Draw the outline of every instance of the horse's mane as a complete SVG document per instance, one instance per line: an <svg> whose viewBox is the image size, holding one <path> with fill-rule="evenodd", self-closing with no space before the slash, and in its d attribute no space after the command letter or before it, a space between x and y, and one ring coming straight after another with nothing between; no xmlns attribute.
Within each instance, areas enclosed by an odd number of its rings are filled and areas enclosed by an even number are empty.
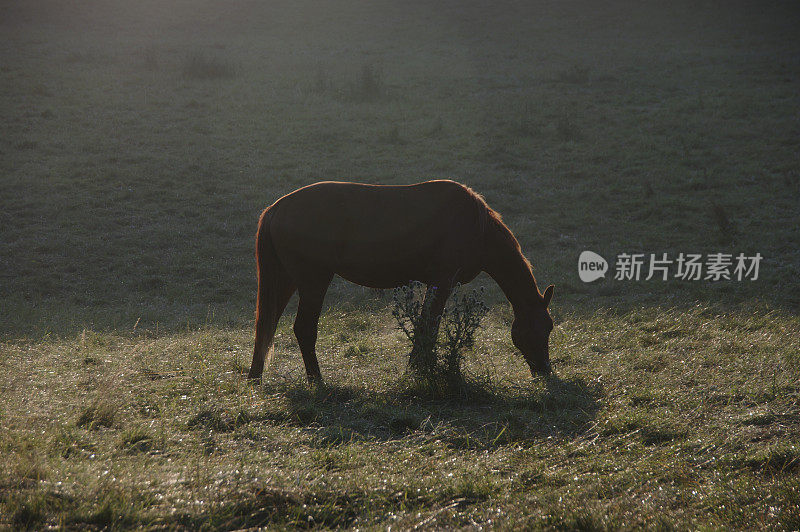
<svg viewBox="0 0 800 532"><path fill-rule="evenodd" d="M462 185L465 190L475 202L478 212L478 223L480 234L485 240L487 232L492 228L496 229L495 233L500 236L504 244L516 251L523 260L528 269L532 272L532 267L530 262L525 256L522 251L519 242L505 223L503 222L501 214L490 207L482 195L465 185Z"/></svg>

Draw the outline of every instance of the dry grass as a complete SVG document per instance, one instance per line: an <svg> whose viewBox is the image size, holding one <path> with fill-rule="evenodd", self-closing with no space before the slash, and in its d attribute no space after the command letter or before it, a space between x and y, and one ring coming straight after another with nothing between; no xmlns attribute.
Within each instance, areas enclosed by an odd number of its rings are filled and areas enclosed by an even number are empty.
<svg viewBox="0 0 800 532"><path fill-rule="evenodd" d="M248 385L243 374L249 360L250 332L210 328L163 336L144 331L134 336L97 335L95 343L73 339L3 344L1 386L5 391L1 503L9 524L134 527L240 528L249 526L350 527L454 527L480 525L545 528L624 528L653 526L653 515L676 527L791 528L800 507L796 474L800 467L800 377L794 359L799 348L800 321L778 313L718 317L702 306L685 312L649 310L564 317L554 332L556 378L532 379L509 345L507 326L495 312L466 363L467 374L480 385L452 397L431 396L402 376L408 345L392 327L388 308L379 314L377 329L362 330L354 312L329 315L320 334L321 359L328 386L309 389L286 321L280 328L277 359L262 387ZM347 351L372 336L371 348L356 361ZM115 404L112 422L100 424L102 404Z"/></svg>
<svg viewBox="0 0 800 532"><path fill-rule="evenodd" d="M709 529L798 529L798 393L800 170L797 155L797 95L800 90L800 15L794 5L647 4L531 3L464 2L404 8L395 3L215 2L89 0L76 6L34 0L6 5L0 18L0 107L4 112L0 160L0 527L223 529L250 527L358 528ZM444 398L403 378L408 347L393 327L387 297L337 281L329 292L319 342L326 388L308 389L290 327L292 303L278 335L278 359L262 388L247 385L255 288L253 238L259 211L285 192L324 178L400 184L439 176L455 178L482 192L518 236L542 283L555 285L554 379L532 379L509 343L510 310L493 282L481 276L492 310L465 367L468 385ZM575 262L585 248L610 258L619 253L761 253L765 260L757 282L579 282Z"/></svg>

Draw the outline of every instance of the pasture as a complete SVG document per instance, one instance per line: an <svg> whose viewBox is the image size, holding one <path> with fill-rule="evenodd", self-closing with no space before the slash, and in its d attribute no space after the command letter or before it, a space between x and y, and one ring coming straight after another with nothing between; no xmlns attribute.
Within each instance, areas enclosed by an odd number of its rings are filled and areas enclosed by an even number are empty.
<svg viewBox="0 0 800 532"><path fill-rule="evenodd" d="M0 4L0 527L90 529L386 528L679 529L799 529L800 525L800 184L800 9L790 3L614 3L601 9L591 2L265 2L93 0L79 3L35 0ZM326 299L317 348L326 386L309 388L291 325L297 302L292 300L278 328L275 359L261 386L247 384L255 303L254 235L260 211L282 195L311 182L328 179L397 184L451 177L479 191L516 234L542 288L553 283L552 378L533 377L510 341L511 308L485 274L476 279L491 309L464 364L470 383L460 394L441 396L421 388L404 374L409 345L391 318L391 295L334 280ZM763 259L757 281L613 280L580 282L576 259L586 249L612 260L620 253L761 253Z"/></svg>

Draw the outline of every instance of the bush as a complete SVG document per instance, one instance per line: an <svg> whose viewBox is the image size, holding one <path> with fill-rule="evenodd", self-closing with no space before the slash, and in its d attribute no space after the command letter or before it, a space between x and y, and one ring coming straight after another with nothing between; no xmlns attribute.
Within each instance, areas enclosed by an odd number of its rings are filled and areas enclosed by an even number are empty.
<svg viewBox="0 0 800 532"><path fill-rule="evenodd" d="M398 323L398 327L406 336L412 344L412 351L409 362L410 369L417 375L434 375L437 366L436 353L436 341L435 328L431 327L430 310L430 301L424 301L424 285L417 281L413 281L407 285L397 288L393 292L393 305L392 314Z"/></svg>
<svg viewBox="0 0 800 532"><path fill-rule="evenodd" d="M427 380L452 382L461 381L461 368L464 352L474 346L475 334L488 309L481 299L482 291L474 290L463 294L459 284L455 287L441 317L443 327L440 335L437 317L430 315L430 302L424 299L423 284L416 281L394 290L392 315L396 320L399 328L412 343L412 352L408 367L416 376Z"/></svg>
<svg viewBox="0 0 800 532"><path fill-rule="evenodd" d="M444 336L442 347L444 351L443 359L445 374L450 377L460 377L464 351L473 348L475 339L475 334L483 317L488 313L488 308L481 298L483 290L473 290L467 293L461 293L460 286L456 286L450 298L451 302L446 308L443 316Z"/></svg>

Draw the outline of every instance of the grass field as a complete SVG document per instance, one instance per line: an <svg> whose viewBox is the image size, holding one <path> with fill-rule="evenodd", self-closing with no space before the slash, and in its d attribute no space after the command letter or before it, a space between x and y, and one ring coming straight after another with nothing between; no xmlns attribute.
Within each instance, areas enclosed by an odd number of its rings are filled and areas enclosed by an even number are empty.
<svg viewBox="0 0 800 532"><path fill-rule="evenodd" d="M0 527L228 529L262 526L277 528L785 529L800 529L800 98L800 8L790 3L614 3L601 9L590 2L422 2L92 1L77 3L35 0L0 4ZM488 277L478 277L491 310L465 363L471 386L451 397L432 395L403 375L410 347L392 323L390 296L335 280L328 294L318 342L325 387L309 389L291 328L294 302L280 324L275 363L259 388L246 383L255 295L254 235L259 212L285 192L322 179L404 183L452 177L480 191L517 235L541 285L556 284L551 352L555 377L533 379L509 339L511 308ZM588 248L611 260L619 253L759 253L764 257L757 281L579 281L576 257Z"/></svg>

